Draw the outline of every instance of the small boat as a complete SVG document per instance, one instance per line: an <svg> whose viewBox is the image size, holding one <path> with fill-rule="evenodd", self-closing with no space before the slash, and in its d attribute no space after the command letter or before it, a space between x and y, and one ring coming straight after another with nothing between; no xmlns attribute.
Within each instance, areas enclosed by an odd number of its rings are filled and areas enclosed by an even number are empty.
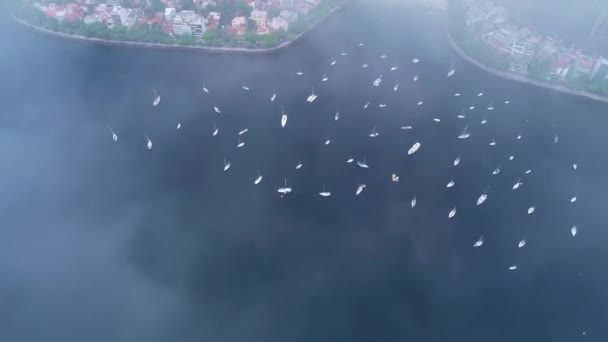
<svg viewBox="0 0 608 342"><path fill-rule="evenodd" d="M379 134L380 133L376 132L376 126L374 125L372 130L370 134L369 133L369 137L370 137L374 138L378 136Z"/></svg>
<svg viewBox="0 0 608 342"><path fill-rule="evenodd" d="M578 161L576 164L575 162L572 166L574 170L577 170L578 166Z"/></svg>
<svg viewBox="0 0 608 342"><path fill-rule="evenodd" d="M454 97L460 97L461 95L461 93L456 93L455 92Z"/></svg>
<svg viewBox="0 0 608 342"><path fill-rule="evenodd" d="M383 75L381 74L379 77L374 80L372 84L373 84L374 87L378 87L381 84Z"/></svg>
<svg viewBox="0 0 608 342"><path fill-rule="evenodd" d="M464 110L462 110L457 116L457 118L461 119L465 119L466 115L465 117Z"/></svg>
<svg viewBox="0 0 608 342"><path fill-rule="evenodd" d="M475 108L474 104L473 106L472 104L469 108L469 110L474 110Z"/></svg>
<svg viewBox="0 0 608 342"><path fill-rule="evenodd" d="M274 102L276 98L277 94L276 96L276 92L275 94L274 92L270 99L271 102Z"/></svg>
<svg viewBox="0 0 608 342"><path fill-rule="evenodd" d="M155 98L152 104L154 108L155 107L159 105L158 104L160 103L161 98L159 94L158 95L155 89L153 89Z"/></svg>
<svg viewBox="0 0 608 342"><path fill-rule="evenodd" d="M218 134L219 130L218 127L217 129L214 123L214 129L212 135L215 136Z"/></svg>
<svg viewBox="0 0 608 342"><path fill-rule="evenodd" d="M509 100L505 100L504 103L506 104L510 104L510 101Z"/></svg>
<svg viewBox="0 0 608 342"><path fill-rule="evenodd" d="M381 57L379 58L384 59L388 57L386 54L383 54L379 56Z"/></svg>
<svg viewBox="0 0 608 342"><path fill-rule="evenodd" d="M337 121L339 120L339 111L337 110L334 116L334 120Z"/></svg>
<svg viewBox="0 0 608 342"><path fill-rule="evenodd" d="M481 125L485 125L487 122L488 121L487 118L483 118L481 122Z"/></svg>
<svg viewBox="0 0 608 342"><path fill-rule="evenodd" d="M484 241L484 237L482 234L479 239L474 243L473 247L481 247L483 245Z"/></svg>
<svg viewBox="0 0 608 342"><path fill-rule="evenodd" d="M440 119L438 118L433 118L433 121L438 122L440 122Z"/></svg>
<svg viewBox="0 0 608 342"><path fill-rule="evenodd" d="M298 76L302 76L303 74L303 72L299 71L300 72L296 72L297 77Z"/></svg>
<svg viewBox="0 0 608 342"><path fill-rule="evenodd" d="M150 150L152 149L153 145L151 140L148 136L147 133L145 136L147 140L147 149Z"/></svg>
<svg viewBox="0 0 608 342"><path fill-rule="evenodd" d="M392 174L391 179L394 182L399 182L399 176L396 174Z"/></svg>
<svg viewBox="0 0 608 342"><path fill-rule="evenodd" d="M416 206L417 202L417 197L416 199L415 195L411 201L411 208L414 208Z"/></svg>
<svg viewBox="0 0 608 342"><path fill-rule="evenodd" d="M289 187L287 187L286 177L285 180L284 187L278 189L277 192L282 194L284 196L292 192L292 189Z"/></svg>
<svg viewBox="0 0 608 342"><path fill-rule="evenodd" d="M535 208L536 210L535 206L530 206L532 207L528 208L527 212L529 215L535 212Z"/></svg>
<svg viewBox="0 0 608 342"><path fill-rule="evenodd" d="M418 151L421 145L420 142L416 142L408 151L408 155L412 155Z"/></svg>
<svg viewBox="0 0 608 342"><path fill-rule="evenodd" d="M111 126L108 126L108 128L110 131L111 132L113 141L116 142L118 141L118 136L113 130Z"/></svg>
<svg viewBox="0 0 608 342"><path fill-rule="evenodd" d="M454 179L451 179L446 186L446 188L452 188L455 184L455 183Z"/></svg>
<svg viewBox="0 0 608 342"><path fill-rule="evenodd" d="M460 139L465 139L469 138L471 134L468 131L468 126L465 126L463 130L461 132L458 137Z"/></svg>
<svg viewBox="0 0 608 342"><path fill-rule="evenodd" d="M479 97L483 96L483 92L480 92L476 95Z"/></svg>
<svg viewBox="0 0 608 342"><path fill-rule="evenodd" d="M176 128L178 130L182 129L181 128L181 123L178 122Z"/></svg>
<svg viewBox="0 0 608 342"><path fill-rule="evenodd" d="M449 72L448 72L446 77L448 78L453 76L455 73L454 63L452 63L450 68Z"/></svg>
<svg viewBox="0 0 608 342"><path fill-rule="evenodd" d="M364 161L358 161L356 162L357 166L359 166L361 168L365 168L365 169L369 168L369 166L366 162L366 157L364 157Z"/></svg>
<svg viewBox="0 0 608 342"><path fill-rule="evenodd" d="M476 203L477 207L478 206L482 204L486 201L488 197L487 190L480 195Z"/></svg>
<svg viewBox="0 0 608 342"><path fill-rule="evenodd" d="M340 55L343 56L348 56L348 53L347 52L343 50Z"/></svg>
<svg viewBox="0 0 608 342"><path fill-rule="evenodd" d="M231 166L231 163L226 161L225 157L224 160L224 172L229 170Z"/></svg>
<svg viewBox="0 0 608 342"><path fill-rule="evenodd" d="M315 101L317 99L317 95L314 92L314 86L312 89L311 95L307 98L307 102L311 103Z"/></svg>
<svg viewBox="0 0 608 342"><path fill-rule="evenodd" d="M326 192L325 183L323 186L323 191L318 194L323 197L327 197L331 196L331 192L327 191Z"/></svg>
<svg viewBox="0 0 608 342"><path fill-rule="evenodd" d="M258 175L256 179L254 180L254 184L257 185L262 181L263 176L261 175L259 169L258 171Z"/></svg>
<svg viewBox="0 0 608 342"><path fill-rule="evenodd" d="M394 92L398 91L399 87L399 85L400 84L396 83L395 84L393 87Z"/></svg>
<svg viewBox="0 0 608 342"><path fill-rule="evenodd" d="M248 91L251 89L247 86L248 85L243 84L242 87L243 90Z"/></svg>
<svg viewBox="0 0 608 342"><path fill-rule="evenodd" d="M281 122L281 126L283 129L286 125L288 118L287 114L284 112L284 108L282 111Z"/></svg>
<svg viewBox="0 0 608 342"><path fill-rule="evenodd" d="M245 144L245 142L241 141L240 136L238 139L237 148L240 148L244 146Z"/></svg>
<svg viewBox="0 0 608 342"><path fill-rule="evenodd" d="M332 60L330 64L330 66L333 66L337 63L336 60Z"/></svg>
<svg viewBox="0 0 608 342"><path fill-rule="evenodd" d="M419 101L417 104L417 106L421 106L423 103L423 101Z"/></svg>
<svg viewBox="0 0 608 342"><path fill-rule="evenodd" d="M369 65L365 63L361 65L361 68L364 69L369 67Z"/></svg>
<svg viewBox="0 0 608 342"><path fill-rule="evenodd" d="M518 180L514 185L513 184L512 190L516 190L519 189L520 186L524 184L521 182L521 178L519 179Z"/></svg>
<svg viewBox="0 0 608 342"><path fill-rule="evenodd" d="M346 162L349 164L354 162L354 159L353 158L349 158Z"/></svg>
<svg viewBox="0 0 608 342"><path fill-rule="evenodd" d="M489 144L489 146L495 146L496 144L495 140L493 138L492 140Z"/></svg>
<svg viewBox="0 0 608 342"><path fill-rule="evenodd" d="M218 106L214 106L214 109L216 113L220 114L221 112Z"/></svg>
<svg viewBox="0 0 608 342"><path fill-rule="evenodd" d="M576 196L573 196L572 198L571 196L570 203L573 203L577 201L577 197Z"/></svg>
<svg viewBox="0 0 608 342"><path fill-rule="evenodd" d="M533 170L529 169L525 171L525 175L529 175L532 171Z"/></svg>
<svg viewBox="0 0 608 342"><path fill-rule="evenodd" d="M363 44L365 43L362 42L358 43L358 45L359 47L363 47L365 45Z"/></svg>
<svg viewBox="0 0 608 342"><path fill-rule="evenodd" d="M421 61L417 58L413 58L412 61L412 63L416 64L420 62Z"/></svg>
<svg viewBox="0 0 608 342"><path fill-rule="evenodd" d="M456 209L455 207L449 212L448 217L449 219L453 218L456 214Z"/></svg>
<svg viewBox="0 0 608 342"><path fill-rule="evenodd" d="M492 111L494 110L494 108L493 104L489 104L491 105L487 107L487 110Z"/></svg>
<svg viewBox="0 0 608 342"><path fill-rule="evenodd" d="M365 184L361 184L357 186L356 194L357 196L361 194L361 192L365 189L366 185Z"/></svg>
<svg viewBox="0 0 608 342"><path fill-rule="evenodd" d="M378 105L380 109L381 108L385 108L387 105L383 103L382 103Z"/></svg>
<svg viewBox="0 0 608 342"><path fill-rule="evenodd" d="M516 137L517 140L521 140L522 136L521 134L518 134Z"/></svg>
<svg viewBox="0 0 608 342"><path fill-rule="evenodd" d="M518 244L518 248L521 248L525 246L526 244L526 238L522 239Z"/></svg>
<svg viewBox="0 0 608 342"><path fill-rule="evenodd" d="M323 76L321 80L321 82L325 82L328 81L328 78L324 73Z"/></svg>
<svg viewBox="0 0 608 342"><path fill-rule="evenodd" d="M328 138L327 138L324 144L326 146L330 144L331 142L332 141Z"/></svg>
<svg viewBox="0 0 608 342"><path fill-rule="evenodd" d="M205 93L209 93L209 91L204 82L203 87L204 88L202 88Z"/></svg>
<svg viewBox="0 0 608 342"><path fill-rule="evenodd" d="M394 71L398 70L398 66L392 66L390 69L390 71Z"/></svg>
<svg viewBox="0 0 608 342"><path fill-rule="evenodd" d="M406 126L401 126L400 129L403 130L409 130L413 129L413 126L408 125Z"/></svg>
<svg viewBox="0 0 608 342"><path fill-rule="evenodd" d="M557 144L559 140L559 134L556 134L554 137L554 139L553 144Z"/></svg>
<svg viewBox="0 0 608 342"><path fill-rule="evenodd" d="M298 164L296 166L296 170L297 170L301 169L303 165L301 161L298 161Z"/></svg>
<svg viewBox="0 0 608 342"><path fill-rule="evenodd" d="M363 107L363 109L367 109L369 107L370 103L371 102L366 102Z"/></svg>
<svg viewBox="0 0 608 342"><path fill-rule="evenodd" d="M493 170L492 174L494 175L498 175L500 172L500 165L498 165L495 170Z"/></svg>
<svg viewBox="0 0 608 342"><path fill-rule="evenodd" d="M571 228L571 233L572 237L575 237L577 234L577 226L575 225L574 224Z"/></svg>
<svg viewBox="0 0 608 342"><path fill-rule="evenodd" d="M454 166L458 166L460 162L461 158L460 160L460 156L456 156L458 157L454 160L453 164Z"/></svg>
<svg viewBox="0 0 608 342"><path fill-rule="evenodd" d="M513 161L514 160L514 156L512 154L509 158L510 161Z"/></svg>
<svg viewBox="0 0 608 342"><path fill-rule="evenodd" d="M246 128L242 130L237 134L240 136L246 134L248 132L248 128Z"/></svg>
<svg viewBox="0 0 608 342"><path fill-rule="evenodd" d="M512 265L507 269L511 270L515 270L519 267L516 265Z"/></svg>
<svg viewBox="0 0 608 342"><path fill-rule="evenodd" d="M414 83L415 82L419 79L419 76L416 74L413 79Z"/></svg>

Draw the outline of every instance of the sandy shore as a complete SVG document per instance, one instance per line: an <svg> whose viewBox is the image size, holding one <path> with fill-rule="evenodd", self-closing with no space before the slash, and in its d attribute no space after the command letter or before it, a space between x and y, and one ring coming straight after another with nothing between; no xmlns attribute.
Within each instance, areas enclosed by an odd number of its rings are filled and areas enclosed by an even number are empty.
<svg viewBox="0 0 608 342"><path fill-rule="evenodd" d="M317 27L333 14L345 6L341 5L334 8L322 19L294 37L293 39L285 41L274 47L268 48L250 48L228 47L212 47L190 46L184 46L177 44L150 43L144 42L110 40L65 33L54 31L41 27L33 25L11 14L11 18L16 22L34 31L46 34L51 36L80 41L98 45L114 46L138 48L145 48L186 51L221 54L263 54L272 53L289 46Z"/></svg>
<svg viewBox="0 0 608 342"><path fill-rule="evenodd" d="M526 76L499 70L488 66L476 60L461 49L449 34L448 36L448 42L452 49L460 55L463 59L485 71L503 78L529 84L554 90L572 95L586 98L601 102L608 103L608 97L581 90L576 90L560 85L552 84L550 83L532 79Z"/></svg>

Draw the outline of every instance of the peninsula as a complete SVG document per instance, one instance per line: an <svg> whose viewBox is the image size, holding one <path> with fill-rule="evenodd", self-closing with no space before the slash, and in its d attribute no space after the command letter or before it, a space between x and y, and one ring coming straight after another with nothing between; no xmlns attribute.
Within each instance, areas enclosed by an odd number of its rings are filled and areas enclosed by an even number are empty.
<svg viewBox="0 0 608 342"><path fill-rule="evenodd" d="M451 34L448 37L448 41L453 50L466 60L486 71L501 77L603 102L608 103L608 59L601 56L589 55L557 38L544 36L527 27L519 25L510 18L508 10L489 0L458 0L451 2L447 12Z"/></svg>
<svg viewBox="0 0 608 342"><path fill-rule="evenodd" d="M16 7L12 16L17 22L35 30L61 37L108 45L176 49L223 53L258 53L271 52L289 45L344 5L349 0L36 0L23 0Z"/></svg>

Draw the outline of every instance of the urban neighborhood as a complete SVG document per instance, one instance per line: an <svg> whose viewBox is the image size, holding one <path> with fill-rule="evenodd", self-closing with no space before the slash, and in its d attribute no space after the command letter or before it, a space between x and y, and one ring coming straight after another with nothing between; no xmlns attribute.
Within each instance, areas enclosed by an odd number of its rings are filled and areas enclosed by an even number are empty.
<svg viewBox="0 0 608 342"><path fill-rule="evenodd" d="M68 0L40 1L24 4L17 13L20 18L35 25L66 33L106 39L163 43L176 43L184 45L236 46L253 47L272 47L287 39L291 39L332 10L339 1L329 0Z"/></svg>
<svg viewBox="0 0 608 342"><path fill-rule="evenodd" d="M490 66L549 82L608 95L608 60L602 56L587 54L574 46L554 37L544 36L532 29L515 23L511 19L507 9L487 0L465 0L466 15L465 26L468 33L468 38L461 41L467 51Z"/></svg>

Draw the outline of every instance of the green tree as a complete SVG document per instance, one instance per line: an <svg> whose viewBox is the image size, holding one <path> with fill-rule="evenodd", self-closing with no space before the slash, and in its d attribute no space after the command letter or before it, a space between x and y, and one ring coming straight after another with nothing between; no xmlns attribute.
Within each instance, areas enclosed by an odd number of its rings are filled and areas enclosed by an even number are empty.
<svg viewBox="0 0 608 342"><path fill-rule="evenodd" d="M217 29L210 29L203 33L202 39L205 41L210 42L216 40L220 38L220 35Z"/></svg>
<svg viewBox="0 0 608 342"><path fill-rule="evenodd" d="M268 12L269 19L270 18L276 17L280 15L280 10L277 8L272 7Z"/></svg>

